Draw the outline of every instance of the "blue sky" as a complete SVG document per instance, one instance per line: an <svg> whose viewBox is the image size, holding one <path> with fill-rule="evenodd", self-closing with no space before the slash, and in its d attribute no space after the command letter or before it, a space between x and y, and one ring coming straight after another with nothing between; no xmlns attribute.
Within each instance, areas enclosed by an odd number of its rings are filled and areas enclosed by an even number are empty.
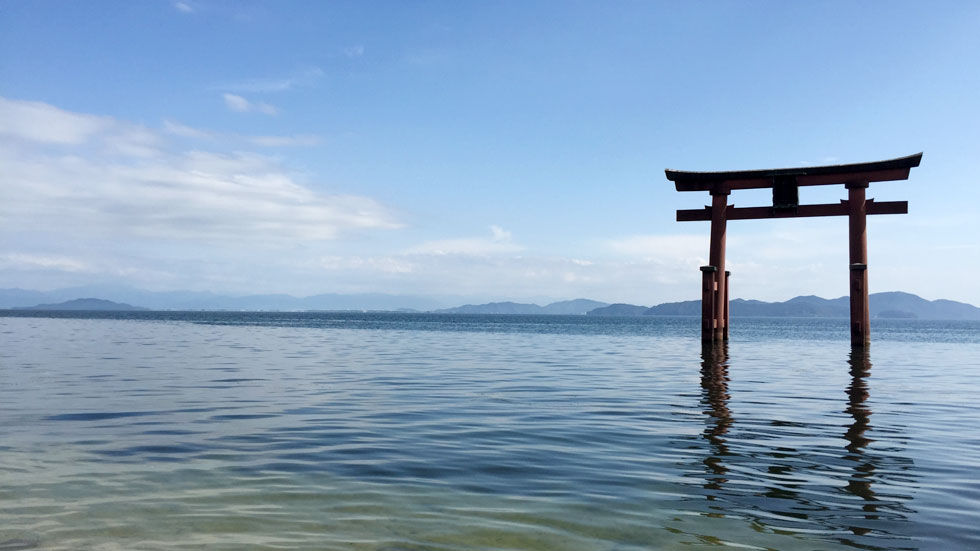
<svg viewBox="0 0 980 551"><path fill-rule="evenodd" d="M975 275L980 269L980 185L980 4L969 2L225 2L212 1L38 2L0 2L0 286L42 289L96 283L126 284L154 290L192 289L229 293L386 292L474 300L548 300L580 297L645 304L698 297L700 265L706 263L708 223L675 223L674 210L703 206L708 195L675 192L663 169L724 170L861 162L925 152L909 181L873 184L868 195L883 200L910 200L909 215L872 217L868 223L871 291L901 290L980 304ZM734 296L779 301L802 293L834 297L847 294L846 218L731 222L728 258ZM800 190L804 202L832 202L845 196L842 187ZM766 192L738 192L729 201L740 206L766 205Z"/></svg>

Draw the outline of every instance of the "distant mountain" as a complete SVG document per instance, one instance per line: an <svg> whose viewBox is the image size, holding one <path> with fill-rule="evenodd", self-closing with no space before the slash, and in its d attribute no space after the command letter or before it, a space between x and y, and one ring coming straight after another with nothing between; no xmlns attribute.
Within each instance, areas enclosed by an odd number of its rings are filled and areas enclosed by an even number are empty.
<svg viewBox="0 0 980 551"><path fill-rule="evenodd" d="M644 311L641 315L654 315L677 316L699 316L701 313L701 300L688 301L665 303L653 306Z"/></svg>
<svg viewBox="0 0 980 551"><path fill-rule="evenodd" d="M176 291L154 292L126 286L110 285L92 285L43 292L20 289L0 289L0 309L31 306L41 303L57 303L84 297L98 297L120 303L137 304L156 310L274 310L291 311L314 310L381 310L390 311L407 309L426 311L444 306L444 302L422 297L376 293L354 294L322 294L304 297L296 297L284 294L271 294L236 296L194 291Z"/></svg>
<svg viewBox="0 0 980 551"><path fill-rule="evenodd" d="M23 307L35 305L48 301L52 301L65 300L60 298L55 298L47 293L39 291L19 289L16 288L12 289L0 289L0 308L6 308Z"/></svg>
<svg viewBox="0 0 980 551"><path fill-rule="evenodd" d="M586 313L590 316L638 316L643 315L650 309L647 307L621 303L617 303L591 310Z"/></svg>
<svg viewBox="0 0 980 551"><path fill-rule="evenodd" d="M584 315L589 311L598 308L604 307L608 305L607 303L586 299L579 299L556 302L547 305L542 308L544 314L565 315Z"/></svg>
<svg viewBox="0 0 980 551"><path fill-rule="evenodd" d="M930 301L913 294L901 292L887 292L872 294L869 298L872 317L897 317L910 314L921 319L939 319L956 320L961 319L980 320L980 308L965 303L942 299Z"/></svg>
<svg viewBox="0 0 980 551"><path fill-rule="evenodd" d="M871 316L877 318L907 318L958 320L980 320L980 308L964 303L947 300L929 301L913 294L901 292L872 293L869 298ZM811 295L795 297L783 302L764 302L755 300L733 299L730 306L733 317L814 317L847 318L849 314L849 297L826 299ZM701 300L694 300L661 304L649 308L627 305L615 305L618 313L611 314L609 309L590 310L589 315L642 315L665 316L699 316L701 312Z"/></svg>
<svg viewBox="0 0 980 551"><path fill-rule="evenodd" d="M543 307L535 304L508 302L496 302L477 305L469 304L452 308L434 310L433 313L456 314L509 314L532 315L583 315L590 311L608 305L606 303L585 299L566 300L549 304Z"/></svg>
<svg viewBox="0 0 980 551"><path fill-rule="evenodd" d="M730 308L733 315L749 317L811 317L846 318L850 314L849 297L843 297L828 300L814 295L795 297L784 302L777 302L771 303L753 300L745 300L739 299L733 300ZM876 302L877 298L869 298L872 303ZM872 316L875 310L872 305Z"/></svg>
<svg viewBox="0 0 980 551"><path fill-rule="evenodd" d="M147 310L146 308L95 298L81 298L54 304L40 304L29 307L16 307L15 310L50 311L138 311Z"/></svg>
<svg viewBox="0 0 980 551"><path fill-rule="evenodd" d="M535 304L509 302L496 302L478 305L468 304L457 307L434 310L433 313L446 314L542 314L542 307Z"/></svg>
<svg viewBox="0 0 980 551"><path fill-rule="evenodd" d="M177 291L157 292L116 285L95 285L47 291L16 289L0 289L0 309L18 308L107 309L98 303L72 305L82 297L101 297L97 300L119 304L127 309L183 310L290 311L404 311L489 314L534 314L628 316L642 315L699 316L701 311L700 300L665 303L650 307L622 304L611 304L585 299L578 299L551 303L545 306L530 303L498 302L483 304L469 304L453 308L443 308L448 299L376 293L354 294L321 294L303 297L280 294L234 296L195 291ZM964 303L948 300L929 301L910 293L898 292L870 294L871 317L886 318L952 319L980 320L980 308ZM765 302L754 300L734 299L730 305L733 317L849 317L849 297L828 299L812 296L799 296L784 302Z"/></svg>

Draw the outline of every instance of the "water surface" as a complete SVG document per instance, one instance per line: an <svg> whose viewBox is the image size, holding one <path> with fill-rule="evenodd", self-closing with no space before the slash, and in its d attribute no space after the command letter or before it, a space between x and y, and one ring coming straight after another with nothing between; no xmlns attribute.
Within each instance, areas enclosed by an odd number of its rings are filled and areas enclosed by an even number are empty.
<svg viewBox="0 0 980 551"><path fill-rule="evenodd" d="M0 549L398 549L706 549L724 545L761 549L968 549L980 547L980 408L975 378L980 370L980 323L892 320L874 325L874 344L867 354L850 350L845 320L740 320L727 347L701 348L696 319L261 313L6 314L0 321Z"/></svg>

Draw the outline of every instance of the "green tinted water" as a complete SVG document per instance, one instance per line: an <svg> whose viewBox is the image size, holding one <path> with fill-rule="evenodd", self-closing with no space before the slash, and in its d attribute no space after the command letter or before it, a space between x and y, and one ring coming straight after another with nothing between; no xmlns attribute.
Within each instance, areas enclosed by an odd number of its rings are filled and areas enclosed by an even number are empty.
<svg viewBox="0 0 980 551"><path fill-rule="evenodd" d="M707 549L721 545L765 549L970 549L980 543L980 486L975 477L980 455L976 375L980 366L980 324L898 321L879 328L870 355L851 354L843 321L744 320L728 349L701 349L695 320L590 320L583 318L350 315L144 314L131 319L0 318L0 549Z"/></svg>

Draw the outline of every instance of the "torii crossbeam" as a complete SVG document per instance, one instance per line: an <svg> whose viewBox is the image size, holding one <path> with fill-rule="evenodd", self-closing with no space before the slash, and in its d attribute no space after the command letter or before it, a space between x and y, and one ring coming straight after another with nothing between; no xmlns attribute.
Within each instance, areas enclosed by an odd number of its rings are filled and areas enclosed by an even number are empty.
<svg viewBox="0 0 980 551"><path fill-rule="evenodd" d="M713 204L702 209L677 210L677 221L711 221L709 266L702 266L702 340L708 342L729 340L729 273L725 269L726 223L731 220L845 215L849 217L850 301L850 329L852 346L864 347L870 341L867 257L866 214L906 214L909 210L907 201L876 202L866 198L866 190L871 182L891 181L908 179L911 168L919 166L923 153L883 161L843 165L721 172L692 172L665 170L667 179L674 182L677 191L709 191ZM799 186L844 184L849 196L838 204L799 205ZM738 208L727 204L727 197L733 190L772 188L772 206Z"/></svg>

